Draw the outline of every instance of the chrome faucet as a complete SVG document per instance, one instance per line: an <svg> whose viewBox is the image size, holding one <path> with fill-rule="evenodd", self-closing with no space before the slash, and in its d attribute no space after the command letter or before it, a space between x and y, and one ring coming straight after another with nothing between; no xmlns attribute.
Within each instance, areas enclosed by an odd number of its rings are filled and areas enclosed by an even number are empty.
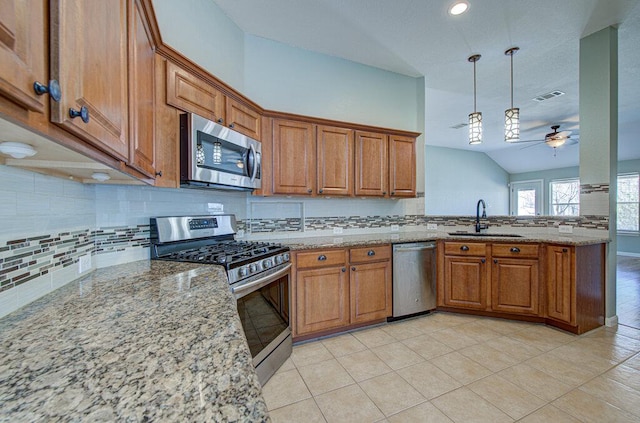
<svg viewBox="0 0 640 423"><path fill-rule="evenodd" d="M480 211L479 213L480 204L482 204L483 211L482 212L482 218L486 218L487 217L486 212L486 205L483 199L480 199L477 204L476 211L476 216L475 231L476 233L480 233L482 229L487 229L488 225L481 225L480 222Z"/></svg>

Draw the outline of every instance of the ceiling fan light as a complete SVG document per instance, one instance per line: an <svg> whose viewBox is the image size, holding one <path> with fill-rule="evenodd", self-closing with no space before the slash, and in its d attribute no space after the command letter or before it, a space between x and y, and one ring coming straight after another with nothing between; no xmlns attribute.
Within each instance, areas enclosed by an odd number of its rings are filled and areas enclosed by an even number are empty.
<svg viewBox="0 0 640 423"><path fill-rule="evenodd" d="M22 159L26 157L30 157L36 154L37 152L31 145L19 142L2 142L0 145L0 153L10 156L16 159Z"/></svg>
<svg viewBox="0 0 640 423"><path fill-rule="evenodd" d="M553 148L556 148L561 146L566 142L566 138L548 138L545 142L547 145Z"/></svg>
<svg viewBox="0 0 640 423"><path fill-rule="evenodd" d="M513 108L505 110L505 142L514 142L519 141L519 108Z"/></svg>
<svg viewBox="0 0 640 423"><path fill-rule="evenodd" d="M482 112L474 112L469 114L469 144L471 145L480 144L482 141Z"/></svg>

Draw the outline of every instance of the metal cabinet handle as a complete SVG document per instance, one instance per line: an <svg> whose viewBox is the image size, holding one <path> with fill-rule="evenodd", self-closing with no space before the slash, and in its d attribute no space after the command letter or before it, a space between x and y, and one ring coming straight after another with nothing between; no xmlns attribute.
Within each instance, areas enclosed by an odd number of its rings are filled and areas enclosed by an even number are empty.
<svg viewBox="0 0 640 423"><path fill-rule="evenodd" d="M234 128L236 126L234 125L236 124L233 123L229 124L230 129L231 128Z"/></svg>
<svg viewBox="0 0 640 423"><path fill-rule="evenodd" d="M520 249L516 247L512 247L510 250L510 252L515 253L519 253L520 251Z"/></svg>
<svg viewBox="0 0 640 423"><path fill-rule="evenodd" d="M321 195L323 193L323 189L320 189L319 192Z"/></svg>
<svg viewBox="0 0 640 423"><path fill-rule="evenodd" d="M373 250L369 250L367 254L369 256L375 256L375 251Z"/></svg>
<svg viewBox="0 0 640 423"><path fill-rule="evenodd" d="M218 118L217 121L217 123L223 123L224 120L222 118Z"/></svg>
<svg viewBox="0 0 640 423"><path fill-rule="evenodd" d="M46 93L49 93L52 100L58 103L61 99L61 90L58 81L54 79L49 81L48 86L46 86L36 80L33 85L34 90L37 95L42 95Z"/></svg>
<svg viewBox="0 0 640 423"><path fill-rule="evenodd" d="M567 248L563 248L562 251L564 253L568 252L568 249Z"/></svg>
<svg viewBox="0 0 640 423"><path fill-rule="evenodd" d="M346 272L346 268L343 267L341 270L342 272Z"/></svg>
<svg viewBox="0 0 640 423"><path fill-rule="evenodd" d="M395 195L395 191L393 191L389 194L391 195Z"/></svg>
<svg viewBox="0 0 640 423"><path fill-rule="evenodd" d="M384 190L382 194L385 195L388 193L385 191Z"/></svg>
<svg viewBox="0 0 640 423"><path fill-rule="evenodd" d="M89 115L89 111L86 106L82 106L79 111L72 108L69 109L69 115L71 119L73 119L79 116L84 123L88 123L90 119Z"/></svg>
<svg viewBox="0 0 640 423"><path fill-rule="evenodd" d="M326 255L323 254L319 256L318 259L320 261L325 261L327 259Z"/></svg>
<svg viewBox="0 0 640 423"><path fill-rule="evenodd" d="M481 259L481 263L486 263L486 259L482 258L484 259Z"/></svg>
<svg viewBox="0 0 640 423"><path fill-rule="evenodd" d="M468 251L469 249L470 248L466 245L462 245L460 248L461 251Z"/></svg>
<svg viewBox="0 0 640 423"><path fill-rule="evenodd" d="M312 189L308 189L307 191L308 193L312 193Z"/></svg>
<svg viewBox="0 0 640 423"><path fill-rule="evenodd" d="M352 272L353 271L357 270L356 269L355 265L354 267L351 267Z"/></svg>
<svg viewBox="0 0 640 423"><path fill-rule="evenodd" d="M494 264L497 264L499 262L497 261L499 260L495 259L493 260Z"/></svg>
<svg viewBox="0 0 640 423"><path fill-rule="evenodd" d="M155 172L155 174L156 176L161 177L163 176L163 172L161 171L157 171L159 172Z"/></svg>

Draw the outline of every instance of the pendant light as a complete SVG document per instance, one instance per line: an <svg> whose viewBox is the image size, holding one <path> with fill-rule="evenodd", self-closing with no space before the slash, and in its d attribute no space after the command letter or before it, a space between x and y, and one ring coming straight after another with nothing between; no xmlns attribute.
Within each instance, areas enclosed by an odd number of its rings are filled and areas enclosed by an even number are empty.
<svg viewBox="0 0 640 423"><path fill-rule="evenodd" d="M519 49L519 47L513 47L505 50L505 55L510 56L511 64L511 69L510 73L511 79L511 108L505 111L505 142L514 142L519 141L519 108L513 108L513 56Z"/></svg>
<svg viewBox="0 0 640 423"><path fill-rule="evenodd" d="M469 115L469 145L480 144L482 141L482 113L476 111L476 63L481 57L481 55L477 54L469 57L468 61L473 63L474 85L474 112Z"/></svg>

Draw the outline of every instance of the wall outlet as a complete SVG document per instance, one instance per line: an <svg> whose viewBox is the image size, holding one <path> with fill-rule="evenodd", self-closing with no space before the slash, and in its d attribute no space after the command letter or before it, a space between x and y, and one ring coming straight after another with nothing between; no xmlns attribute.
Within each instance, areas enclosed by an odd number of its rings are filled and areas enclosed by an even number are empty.
<svg viewBox="0 0 640 423"><path fill-rule="evenodd" d="M392 224L391 227L391 231L394 232L398 232L399 230L399 225L395 224Z"/></svg>
<svg viewBox="0 0 640 423"><path fill-rule="evenodd" d="M427 223L426 228L428 230L437 230L437 224L431 223Z"/></svg>
<svg viewBox="0 0 640 423"><path fill-rule="evenodd" d="M223 213L224 211L224 205L220 203L207 203L207 208L209 213L217 214L218 213Z"/></svg>
<svg viewBox="0 0 640 423"><path fill-rule="evenodd" d="M573 233L573 226L569 225L559 225L558 227L559 233L569 234Z"/></svg>
<svg viewBox="0 0 640 423"><path fill-rule="evenodd" d="M91 255L87 254L84 255L79 257L78 264L78 273L81 274L91 269Z"/></svg>
<svg viewBox="0 0 640 423"><path fill-rule="evenodd" d="M333 230L333 234L342 234L343 232L343 228L339 227L334 227Z"/></svg>

